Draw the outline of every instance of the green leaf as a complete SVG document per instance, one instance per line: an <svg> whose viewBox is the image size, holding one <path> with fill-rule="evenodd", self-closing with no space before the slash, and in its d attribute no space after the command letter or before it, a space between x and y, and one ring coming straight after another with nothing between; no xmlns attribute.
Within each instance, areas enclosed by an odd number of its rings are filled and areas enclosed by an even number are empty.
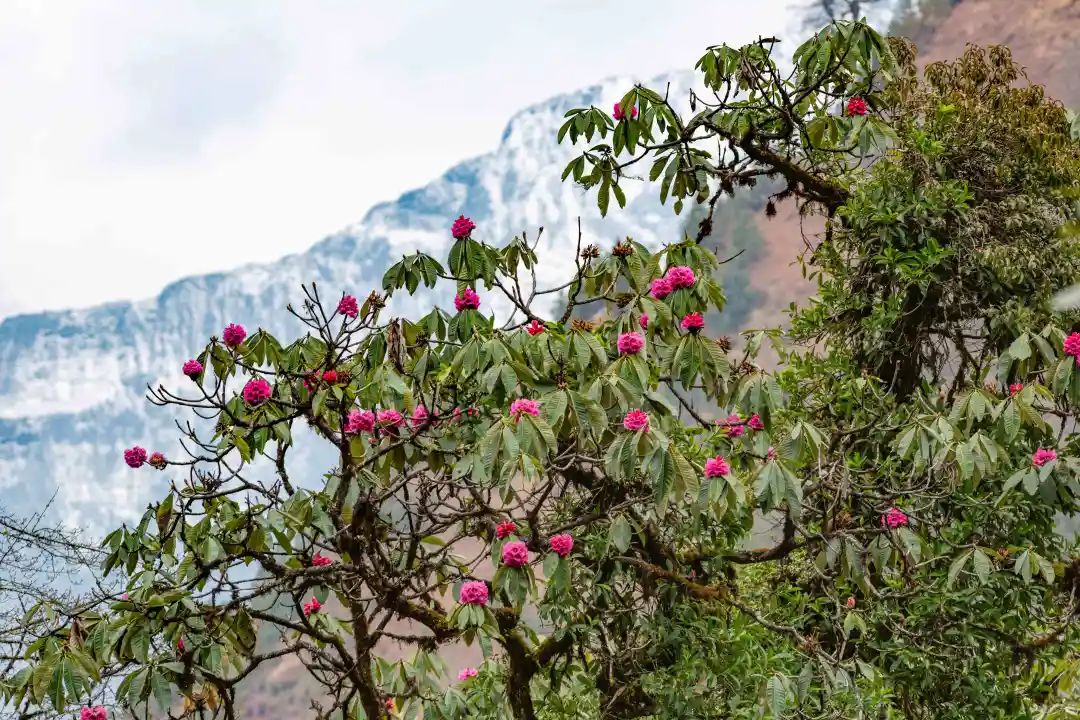
<svg viewBox="0 0 1080 720"><path fill-rule="evenodd" d="M171 704L172 694L170 684L163 674L159 671L156 671L151 674L150 679L152 693L159 707L163 712L167 712Z"/></svg>
<svg viewBox="0 0 1080 720"><path fill-rule="evenodd" d="M601 186L598 192L597 200L599 209L602 217L606 216L609 204L609 194L610 184L606 182L601 185Z"/></svg>
<svg viewBox="0 0 1080 720"><path fill-rule="evenodd" d="M1026 332L1015 339L1008 349L1009 355L1016 360L1027 360L1031 355L1031 349Z"/></svg>
<svg viewBox="0 0 1080 720"><path fill-rule="evenodd" d="M787 708L787 693L784 677L779 674L775 674L768 679L766 691L770 711L774 718L781 718Z"/></svg>
<svg viewBox="0 0 1080 720"><path fill-rule="evenodd" d="M611 523L609 531L609 540L614 547L620 552L625 552L628 548L631 542L632 532L631 526L624 516L620 515Z"/></svg>
<svg viewBox="0 0 1080 720"><path fill-rule="evenodd" d="M960 573L972 555L972 551L968 550L958 557L951 563L948 572L946 588L952 587Z"/></svg>
<svg viewBox="0 0 1080 720"><path fill-rule="evenodd" d="M975 548L972 555L973 559L973 568L981 584L985 584L988 580L992 569L992 565L988 556L979 548Z"/></svg>

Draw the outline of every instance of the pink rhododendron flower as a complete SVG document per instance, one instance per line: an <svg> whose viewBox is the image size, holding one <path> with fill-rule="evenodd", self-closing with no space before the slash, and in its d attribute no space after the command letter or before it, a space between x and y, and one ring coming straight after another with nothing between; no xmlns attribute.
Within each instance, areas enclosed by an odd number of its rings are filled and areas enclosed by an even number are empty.
<svg viewBox="0 0 1080 720"><path fill-rule="evenodd" d="M881 520L883 526L892 529L907 525L909 521L907 515L902 511L895 507L890 507L883 515Z"/></svg>
<svg viewBox="0 0 1080 720"><path fill-rule="evenodd" d="M644 330L648 328L649 322L649 318L648 314L642 314L639 318L638 322L640 327Z"/></svg>
<svg viewBox="0 0 1080 720"><path fill-rule="evenodd" d="M470 218L461 215L452 223L452 236L456 239L462 239L468 237L477 226Z"/></svg>
<svg viewBox="0 0 1080 720"><path fill-rule="evenodd" d="M526 331L532 336L534 336L545 332L545 325L536 319L534 318L526 327Z"/></svg>
<svg viewBox="0 0 1080 720"><path fill-rule="evenodd" d="M370 411L353 410L348 414L346 424L344 430L347 435L355 435L364 432L373 432L376 422L376 417L374 413Z"/></svg>
<svg viewBox="0 0 1080 720"><path fill-rule="evenodd" d="M1013 383L1008 386L1010 396L1015 396L1023 390L1024 386L1022 383Z"/></svg>
<svg viewBox="0 0 1080 720"><path fill-rule="evenodd" d="M192 379L196 378L204 371L204 366L198 360L190 359L183 364L182 371L184 375Z"/></svg>
<svg viewBox="0 0 1080 720"><path fill-rule="evenodd" d="M80 720L107 720L107 709L103 706L83 706L80 712Z"/></svg>
<svg viewBox="0 0 1080 720"><path fill-rule="evenodd" d="M694 334L698 333L702 329L704 328L704 320L701 314L696 312L692 312L684 316L681 322L681 327L685 330Z"/></svg>
<svg viewBox="0 0 1080 720"><path fill-rule="evenodd" d="M337 312L350 318L354 318L358 317L359 309L357 300L354 296L345 294L339 302L337 309Z"/></svg>
<svg viewBox="0 0 1080 720"><path fill-rule="evenodd" d="M757 431L764 430L765 426L762 420L758 414L754 414L747 420L747 425L751 430Z"/></svg>
<svg viewBox="0 0 1080 720"><path fill-rule="evenodd" d="M648 431L650 420L647 413L639 409L633 409L626 414L623 421L624 428L632 432L641 431Z"/></svg>
<svg viewBox="0 0 1080 720"><path fill-rule="evenodd" d="M421 404L416 407L413 412L410 420L411 424L414 428L424 426L428 421L429 414L425 406Z"/></svg>
<svg viewBox="0 0 1080 720"><path fill-rule="evenodd" d="M248 381L244 387L242 392L242 396L246 404L250 406L256 406L262 404L271 397L272 391L270 384L264 378L255 378Z"/></svg>
<svg viewBox="0 0 1080 720"><path fill-rule="evenodd" d="M323 555L320 550L315 552L311 559L311 565L314 567L323 567L331 565L333 561L330 557Z"/></svg>
<svg viewBox="0 0 1080 720"><path fill-rule="evenodd" d="M333 384L337 383L339 379L339 375L337 371L332 369L324 372L321 378L328 384Z"/></svg>
<svg viewBox="0 0 1080 720"><path fill-rule="evenodd" d="M1057 460L1057 453L1051 449L1038 448L1032 457L1032 461L1035 466L1040 467L1051 461Z"/></svg>
<svg viewBox="0 0 1080 720"><path fill-rule="evenodd" d="M231 348L235 348L242 344L247 335L246 331L241 325L235 324L229 324L224 328L222 337L225 344Z"/></svg>
<svg viewBox="0 0 1080 720"><path fill-rule="evenodd" d="M489 597L489 591L486 583L481 581L470 581L464 583L461 588L459 595L461 603L471 605L483 606L487 605Z"/></svg>
<svg viewBox="0 0 1080 720"><path fill-rule="evenodd" d="M851 97L847 104L847 115L852 116L863 116L867 114L868 110L868 105L864 98L858 97Z"/></svg>
<svg viewBox="0 0 1080 720"><path fill-rule="evenodd" d="M846 601L845 605L848 610L856 608L856 600L853 596L849 596Z"/></svg>
<svg viewBox="0 0 1080 720"><path fill-rule="evenodd" d="M496 529L496 534L499 539L503 539L515 533L517 528L515 523L511 521L504 521L497 524Z"/></svg>
<svg viewBox="0 0 1080 720"><path fill-rule="evenodd" d="M155 451L148 457L147 463L151 466L157 469L163 469L166 467L167 463L165 456L160 452Z"/></svg>
<svg viewBox="0 0 1080 720"><path fill-rule="evenodd" d="M559 534L549 538L549 545L552 551L561 557L567 557L572 551L574 543L573 538L570 534Z"/></svg>
<svg viewBox="0 0 1080 720"><path fill-rule="evenodd" d="M767 449L766 460L774 460L776 457L776 452L775 447L771 446Z"/></svg>
<svg viewBox="0 0 1080 720"><path fill-rule="evenodd" d="M322 606L314 595L310 600L304 603L302 608L305 616L309 616L319 612Z"/></svg>
<svg viewBox="0 0 1080 720"><path fill-rule="evenodd" d="M1066 337L1063 343L1064 354L1072 356L1076 359L1077 364L1080 365L1080 333L1075 332Z"/></svg>
<svg viewBox="0 0 1080 720"><path fill-rule="evenodd" d="M538 401L526 398L521 398L513 401L510 407L510 415L516 419L520 418L521 414L528 414L534 416L539 416L539 405Z"/></svg>
<svg viewBox="0 0 1080 720"><path fill-rule="evenodd" d="M466 667L459 672L457 677L458 681L463 682L468 680L478 675L478 671L474 668L470 667Z"/></svg>
<svg viewBox="0 0 1080 720"><path fill-rule="evenodd" d="M664 276L670 283L673 289L692 287L696 281L696 276L692 268L685 266L675 266L669 268Z"/></svg>
<svg viewBox="0 0 1080 720"><path fill-rule="evenodd" d="M620 103L616 102L613 107L613 118L617 121L621 121L625 116ZM638 114L638 110L635 105L630 107L630 114L631 118L636 118Z"/></svg>
<svg viewBox="0 0 1080 720"><path fill-rule="evenodd" d="M661 277L654 280L650 283L650 292L653 298L658 299L662 299L669 295L674 290L669 279Z"/></svg>
<svg viewBox="0 0 1080 720"><path fill-rule="evenodd" d="M178 638L176 646L177 652L182 655L186 652L186 650L183 638Z"/></svg>
<svg viewBox="0 0 1080 720"><path fill-rule="evenodd" d="M620 335L617 340L617 347L620 354L635 354L639 352L643 349L645 343L643 338L638 332L628 332Z"/></svg>
<svg viewBox="0 0 1080 720"><path fill-rule="evenodd" d="M126 592L122 594L121 599L121 600L126 601L130 599L129 593L127 592Z"/></svg>
<svg viewBox="0 0 1080 720"><path fill-rule="evenodd" d="M502 563L507 566L512 567L521 567L528 563L528 552L527 545L522 541L519 540L506 543L502 549Z"/></svg>
<svg viewBox="0 0 1080 720"><path fill-rule="evenodd" d="M387 427L400 427L404 422L404 418L400 412L394 409L385 409L378 412L377 417L378 424Z"/></svg>
<svg viewBox="0 0 1080 720"><path fill-rule="evenodd" d="M466 309L477 309L480 305L480 299L478 294L471 288L466 287L461 293L455 296L454 301L455 308L460 312Z"/></svg>
<svg viewBox="0 0 1080 720"><path fill-rule="evenodd" d="M138 468L142 466L147 461L147 453L145 449L139 446L135 446L124 451L123 456L126 463L129 467Z"/></svg>
<svg viewBox="0 0 1080 720"><path fill-rule="evenodd" d="M742 436L746 430L742 418L736 413L731 413L725 420L717 421L717 424L723 426L723 432L726 437L731 438L737 438ZM760 424L760 417L757 422Z"/></svg>
<svg viewBox="0 0 1080 720"><path fill-rule="evenodd" d="M706 478L711 478L726 475L730 473L730 468L726 460L723 456L718 455L712 458L708 458L705 463L704 472Z"/></svg>

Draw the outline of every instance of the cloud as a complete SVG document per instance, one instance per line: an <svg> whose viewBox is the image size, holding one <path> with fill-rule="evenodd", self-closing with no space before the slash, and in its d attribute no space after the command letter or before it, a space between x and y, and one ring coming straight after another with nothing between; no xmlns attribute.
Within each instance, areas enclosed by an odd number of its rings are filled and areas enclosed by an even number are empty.
<svg viewBox="0 0 1080 720"><path fill-rule="evenodd" d="M650 75L692 64L705 46L789 30L788 0L748 3L722 0L685 12L642 0L554 0L544 3L433 0L422 3L350 3L335 1L235 3L136 3L120 0L51 3L11 0L0 6L0 92L6 101L0 122L0 241L0 314L149 296L173 279L303 250L319 238L362 217L371 205L429 181L457 161L493 148L509 116L526 105L614 74Z"/></svg>

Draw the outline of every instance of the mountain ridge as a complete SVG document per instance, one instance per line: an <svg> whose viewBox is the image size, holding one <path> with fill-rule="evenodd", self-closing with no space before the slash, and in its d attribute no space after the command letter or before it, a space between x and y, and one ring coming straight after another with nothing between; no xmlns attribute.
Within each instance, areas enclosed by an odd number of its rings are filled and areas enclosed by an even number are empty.
<svg viewBox="0 0 1080 720"><path fill-rule="evenodd" d="M602 219L582 189L561 181L560 172L574 151L554 141L565 110L589 104L608 108L632 85L631 77L616 77L536 103L515 114L507 123L496 149L452 166L436 180L368 209L363 219L317 241L305 251L220 272L191 276L169 283L154 297L133 301L117 301L88 308L17 315L0 320L0 364L9 371L0 375L0 484L8 511L33 511L52 501L55 512L67 522L99 528L138 517L156 485L144 471L133 471L122 464L122 448L137 444L168 453L180 451L168 410L152 408L144 398L147 385L184 389L180 366L230 321L291 337L300 328L286 319L285 305L299 298L301 284L315 282L332 297L345 290L360 296L380 287L383 270L398 256L419 250L443 257L450 243L449 223L461 213L477 221L479 238L498 244L526 229L533 238L539 226L545 229L538 251L542 261L540 284L552 284L571 268L573 255L564 249L576 244L576 218L580 215L585 242L610 243L628 234L652 246L682 238L682 220L661 204L651 186L637 183L627 187L627 207ZM436 301L448 305L448 286L435 289L439 295L396 296L390 309L395 314L411 314ZM677 97L689 82L689 73L660 76L651 83L671 83ZM487 307L499 306L493 295Z"/></svg>

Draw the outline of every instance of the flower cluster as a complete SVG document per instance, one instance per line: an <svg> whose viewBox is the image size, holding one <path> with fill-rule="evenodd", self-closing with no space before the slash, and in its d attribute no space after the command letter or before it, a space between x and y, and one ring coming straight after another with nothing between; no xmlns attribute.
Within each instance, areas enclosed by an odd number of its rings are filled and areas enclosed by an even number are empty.
<svg viewBox="0 0 1080 720"><path fill-rule="evenodd" d="M502 549L502 563L509 567L521 567L527 564L529 559L527 546L525 542L516 539L505 544Z"/></svg>
<svg viewBox="0 0 1080 720"><path fill-rule="evenodd" d="M377 421L380 426L391 428L401 427L404 423L404 418L400 412L394 409L385 409L379 411L377 415Z"/></svg>
<svg viewBox="0 0 1080 720"><path fill-rule="evenodd" d="M364 432L370 433L374 431L376 420L375 414L371 411L353 410L348 414L344 430L347 435L355 435Z"/></svg>
<svg viewBox="0 0 1080 720"><path fill-rule="evenodd" d="M167 463L165 456L160 452L154 451L148 458L147 462L150 466L160 470L164 469L166 467Z"/></svg>
<svg viewBox="0 0 1080 720"><path fill-rule="evenodd" d="M464 583L461 587L459 595L461 603L469 605L483 606L487 605L489 598L489 592L487 584L481 581L469 581Z"/></svg>
<svg viewBox="0 0 1080 720"><path fill-rule="evenodd" d="M685 266L673 266L668 269L665 276L673 289L688 288L692 287L696 281L696 276L692 268Z"/></svg>
<svg viewBox="0 0 1080 720"><path fill-rule="evenodd" d="M105 706L84 706L80 712L80 720L107 720L108 715Z"/></svg>
<svg viewBox="0 0 1080 720"><path fill-rule="evenodd" d="M696 334L704 328L704 319L700 313L692 312L684 316L681 321L681 328L693 334Z"/></svg>
<svg viewBox="0 0 1080 720"><path fill-rule="evenodd" d="M496 534L499 539L504 539L515 533L517 529L516 524L511 521L504 521L497 524L496 529Z"/></svg>
<svg viewBox="0 0 1080 720"><path fill-rule="evenodd" d="M204 367L197 359L190 359L183 364L182 371L184 375L192 379L195 379L203 373Z"/></svg>
<svg viewBox="0 0 1080 720"><path fill-rule="evenodd" d="M625 115L620 102L616 102L613 107L613 117L616 121L620 121L624 119ZM631 106L630 111L630 117L635 120L638 115L638 110L636 106Z"/></svg>
<svg viewBox="0 0 1080 720"><path fill-rule="evenodd" d="M639 409L633 409L624 416L623 425L625 429L633 432L642 431L648 432L650 420L647 413Z"/></svg>
<svg viewBox="0 0 1080 720"><path fill-rule="evenodd" d="M726 460L723 456L718 455L706 460L704 468L704 473L706 478L711 478L726 475L730 473L730 467Z"/></svg>
<svg viewBox="0 0 1080 720"><path fill-rule="evenodd" d="M1013 383L1008 386L1008 389L1010 396L1015 396L1023 390L1024 386L1022 383Z"/></svg>
<svg viewBox="0 0 1080 720"><path fill-rule="evenodd" d="M522 414L527 414L535 417L539 415L539 404L536 400L525 398L521 398L513 401L510 407L510 414L515 420L519 419Z"/></svg>
<svg viewBox="0 0 1080 720"><path fill-rule="evenodd" d="M346 294L340 300L337 308L337 312L349 318L357 318L359 311L357 300L354 296Z"/></svg>
<svg viewBox="0 0 1080 720"><path fill-rule="evenodd" d="M723 426L725 436L732 438L736 438L742 436L744 432L744 428L742 420L737 413L731 413L725 420L717 421L717 424Z"/></svg>
<svg viewBox="0 0 1080 720"><path fill-rule="evenodd" d="M650 292L653 298L658 299L663 299L669 295L673 290L671 283L668 279L662 277L654 280L650 283Z"/></svg>
<svg viewBox="0 0 1080 720"><path fill-rule="evenodd" d="M272 389L269 383L264 378L254 378L246 383L242 391L242 396L246 404L250 406L257 406L265 402L271 397Z"/></svg>
<svg viewBox="0 0 1080 720"><path fill-rule="evenodd" d="M1032 457L1032 464L1038 467L1041 467L1047 463L1057 459L1057 454L1053 449L1038 448Z"/></svg>
<svg viewBox="0 0 1080 720"><path fill-rule="evenodd" d="M565 558L571 553L574 545L573 538L570 534L559 534L549 538L549 546L551 550L561 557Z"/></svg>
<svg viewBox="0 0 1080 720"><path fill-rule="evenodd" d="M147 461L147 451L143 448L139 446L135 446L125 450L123 454L124 459L127 465L132 468L139 468Z"/></svg>
<svg viewBox="0 0 1080 720"><path fill-rule="evenodd" d="M480 299L478 294L471 288L468 287L454 297L454 305L458 312L468 309L478 309L480 305Z"/></svg>
<svg viewBox="0 0 1080 720"><path fill-rule="evenodd" d="M894 529L907 525L909 521L908 516L901 510L895 507L891 507L883 514L881 520L883 527Z"/></svg>
<svg viewBox="0 0 1080 720"><path fill-rule="evenodd" d="M645 342L641 334L634 332L628 332L620 335L617 340L617 348L620 354L626 355L629 354L637 354L643 349Z"/></svg>
<svg viewBox="0 0 1080 720"><path fill-rule="evenodd" d="M463 682L468 680L478 675L478 671L474 668L470 667L464 667L458 674L457 678L459 682Z"/></svg>
<svg viewBox="0 0 1080 720"><path fill-rule="evenodd" d="M640 327L644 330L648 328L649 322L649 315L643 313L639 318L638 322Z"/></svg>
<svg viewBox="0 0 1080 720"><path fill-rule="evenodd" d="M851 97L847 103L846 114L849 116L865 116L868 112L868 105L865 99L858 97Z"/></svg>
<svg viewBox="0 0 1080 720"><path fill-rule="evenodd" d="M545 324L534 318L525 328L529 335L534 336L545 332Z"/></svg>
<svg viewBox="0 0 1080 720"><path fill-rule="evenodd" d="M309 616L318 613L322 607L321 603L313 596L311 599L303 604L302 609L305 616Z"/></svg>
<svg viewBox="0 0 1080 720"><path fill-rule="evenodd" d="M1080 333L1074 332L1065 338L1063 345L1063 350L1066 355L1073 356L1076 360L1077 364L1080 365Z"/></svg>
<svg viewBox="0 0 1080 720"><path fill-rule="evenodd" d="M316 567L323 567L331 565L333 562L332 558L324 555L319 551L316 552L311 559L311 566Z"/></svg>
<svg viewBox="0 0 1080 720"><path fill-rule="evenodd" d="M231 348L237 348L242 344L247 335L246 331L241 325L235 324L229 324L224 328L222 336L224 343Z"/></svg>
<svg viewBox="0 0 1080 720"><path fill-rule="evenodd" d="M451 228L452 236L456 239L463 239L470 236L471 232L478 226L469 218L461 214L453 223Z"/></svg>
<svg viewBox="0 0 1080 720"><path fill-rule="evenodd" d="M422 404L416 407L411 415L410 422L414 428L418 428L427 424L429 416L429 414L425 406Z"/></svg>

